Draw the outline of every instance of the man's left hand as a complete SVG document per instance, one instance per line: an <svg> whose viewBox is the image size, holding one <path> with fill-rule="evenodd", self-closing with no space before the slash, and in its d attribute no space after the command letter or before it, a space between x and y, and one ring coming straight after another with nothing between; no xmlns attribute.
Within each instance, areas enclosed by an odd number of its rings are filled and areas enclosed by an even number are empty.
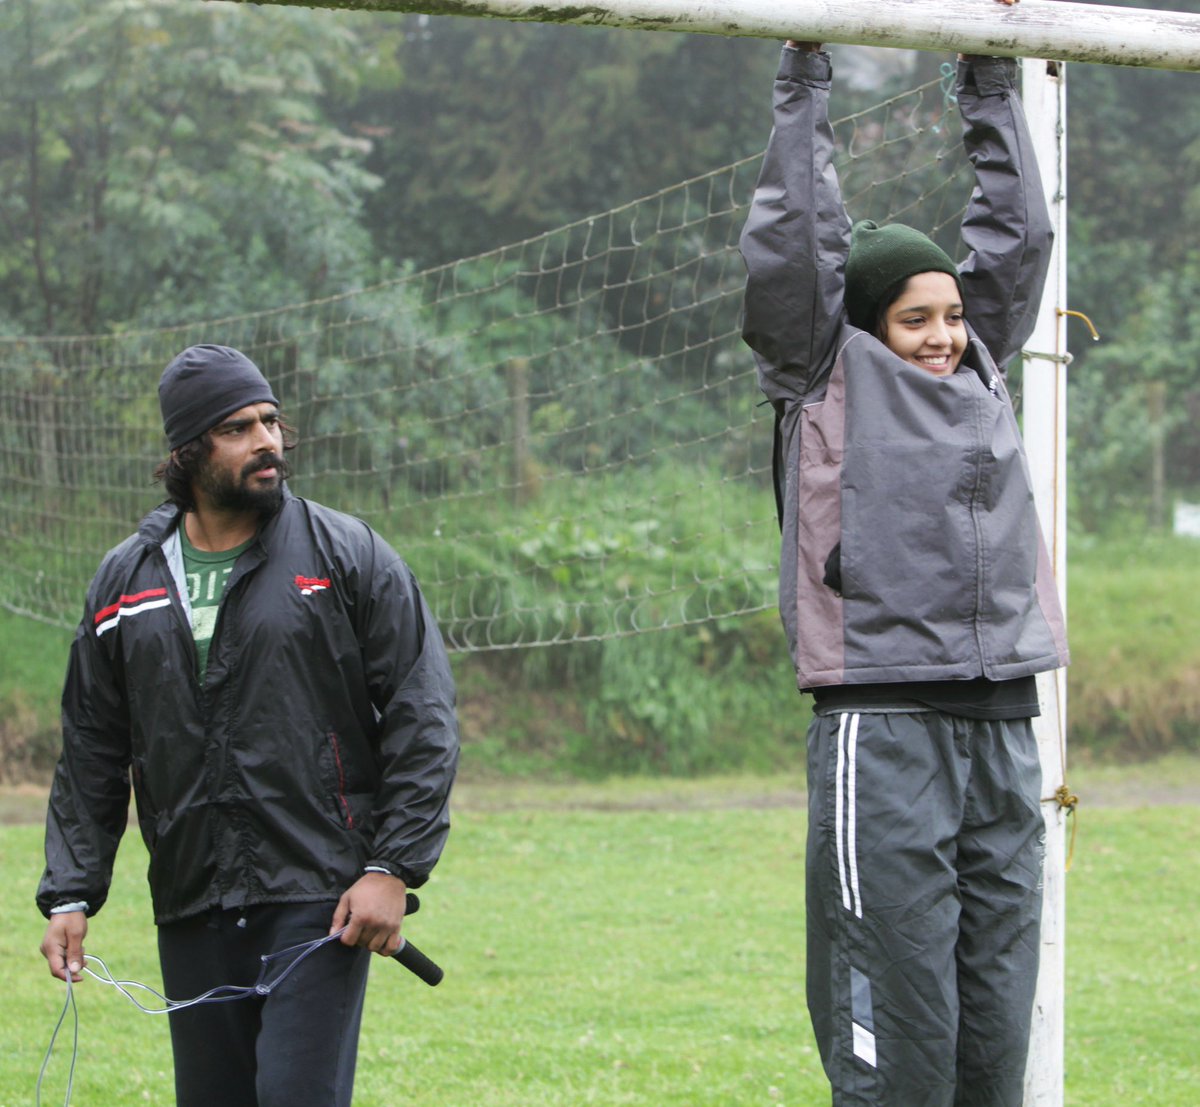
<svg viewBox="0 0 1200 1107"><path fill-rule="evenodd" d="M367 948L373 952L390 956L397 952L401 945L400 930L405 911L406 884L400 878L384 873L371 872L365 874L344 893L337 904L329 933L345 927L340 939L342 944Z"/></svg>

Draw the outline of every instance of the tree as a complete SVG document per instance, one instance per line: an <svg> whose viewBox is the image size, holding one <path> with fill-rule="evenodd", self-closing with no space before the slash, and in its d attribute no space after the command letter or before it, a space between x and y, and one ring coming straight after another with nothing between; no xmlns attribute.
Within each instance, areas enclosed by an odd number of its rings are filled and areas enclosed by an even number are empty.
<svg viewBox="0 0 1200 1107"><path fill-rule="evenodd" d="M362 199L378 182L361 165L371 143L328 124L323 102L349 92L369 47L349 19L329 13L255 9L164 0L15 0L0 7L0 326L26 333L95 333L130 323L154 325L312 297L360 280L372 249L357 221Z"/></svg>
<svg viewBox="0 0 1200 1107"><path fill-rule="evenodd" d="M1076 358L1070 370L1070 474L1076 521L1087 530L1126 524L1130 513L1142 513L1152 500L1153 436L1162 433L1167 485L1193 495L1200 490L1200 460L1192 428L1200 411L1200 318L1194 309L1200 289L1200 267L1195 248L1200 215L1200 116L1195 76L1116 67L1074 66L1069 73L1069 305L1090 315L1103 337L1094 347L1082 330L1071 335ZM1159 428L1147 406L1147 389L1157 381L1167 389L1166 415ZM1200 12L1199 0L1182 0L1174 6Z"/></svg>
<svg viewBox="0 0 1200 1107"><path fill-rule="evenodd" d="M393 256L427 266L490 249L612 207L763 149L768 124L769 83L779 45L755 40L414 16L390 25L405 81L368 88L359 107L374 125L392 129L390 139L378 145L368 165L388 182L368 203L368 218L377 241ZM398 197L405 218L393 218L394 197Z"/></svg>

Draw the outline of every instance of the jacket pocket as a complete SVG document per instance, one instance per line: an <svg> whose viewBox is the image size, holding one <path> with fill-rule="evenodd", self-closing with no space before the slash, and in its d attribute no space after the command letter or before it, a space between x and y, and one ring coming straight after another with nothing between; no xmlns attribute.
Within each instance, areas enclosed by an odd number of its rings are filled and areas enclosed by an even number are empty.
<svg viewBox="0 0 1200 1107"><path fill-rule="evenodd" d="M833 548L824 563L824 570L822 582L840 596L843 592L842 583L841 556L841 542L839 541Z"/></svg>
<svg viewBox="0 0 1200 1107"><path fill-rule="evenodd" d="M355 817L347 795L345 766L340 742L336 733L331 731L326 736L326 742L331 764L331 773L334 805L342 825L347 829L354 829L356 824Z"/></svg>

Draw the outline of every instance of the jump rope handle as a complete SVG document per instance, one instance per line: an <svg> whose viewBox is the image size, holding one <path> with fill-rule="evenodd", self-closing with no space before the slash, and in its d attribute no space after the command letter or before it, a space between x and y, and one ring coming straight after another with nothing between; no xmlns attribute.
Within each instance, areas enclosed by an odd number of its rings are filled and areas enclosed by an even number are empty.
<svg viewBox="0 0 1200 1107"><path fill-rule="evenodd" d="M402 943L399 949L392 957L428 985L437 986L443 978L444 973L441 967L431 960L410 942L402 938ZM414 914L419 910L420 902L418 897L409 891L406 895L406 916Z"/></svg>

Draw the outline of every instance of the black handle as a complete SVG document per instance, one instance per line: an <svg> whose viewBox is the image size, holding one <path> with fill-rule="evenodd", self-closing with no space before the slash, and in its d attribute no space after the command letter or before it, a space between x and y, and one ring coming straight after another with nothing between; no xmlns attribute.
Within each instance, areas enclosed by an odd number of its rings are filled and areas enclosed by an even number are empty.
<svg viewBox="0 0 1200 1107"><path fill-rule="evenodd" d="M392 957L431 987L440 983L444 975L442 968L432 961L410 942L402 939L402 946Z"/></svg>
<svg viewBox="0 0 1200 1107"><path fill-rule="evenodd" d="M392 957L430 986L435 986L440 983L444 975L443 970L410 942L402 938L402 946ZM419 898L409 891L406 895L406 916L414 914L419 910L420 904Z"/></svg>

